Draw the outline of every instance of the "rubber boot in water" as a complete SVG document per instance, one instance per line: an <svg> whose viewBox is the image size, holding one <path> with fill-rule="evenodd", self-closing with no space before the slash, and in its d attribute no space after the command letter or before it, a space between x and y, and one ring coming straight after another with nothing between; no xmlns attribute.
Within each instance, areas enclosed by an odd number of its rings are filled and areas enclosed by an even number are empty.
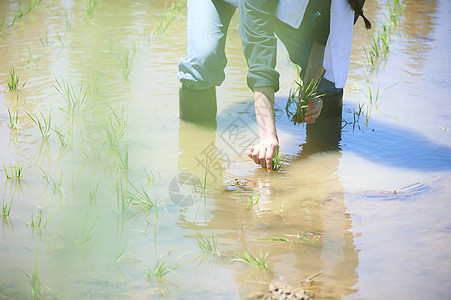
<svg viewBox="0 0 451 300"><path fill-rule="evenodd" d="M341 91L335 94L324 96L320 98L323 100L323 106L319 119L335 117L340 117L342 116L343 94L343 90L341 90Z"/></svg>
<svg viewBox="0 0 451 300"><path fill-rule="evenodd" d="M192 89L182 86L179 91L179 114L181 119L185 121L196 122L205 122L214 121L216 117L217 110L216 95L215 87L203 90L198 90Z"/></svg>

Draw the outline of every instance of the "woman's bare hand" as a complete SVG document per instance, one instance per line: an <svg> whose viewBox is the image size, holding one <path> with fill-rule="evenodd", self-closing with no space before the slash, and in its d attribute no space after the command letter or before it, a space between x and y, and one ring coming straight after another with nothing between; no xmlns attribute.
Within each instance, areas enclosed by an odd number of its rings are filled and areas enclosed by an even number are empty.
<svg viewBox="0 0 451 300"><path fill-rule="evenodd" d="M254 146L247 149L247 153L250 158L254 160L255 163L261 165L261 167L266 169L272 172L272 161L274 156L277 152L279 148L279 143L276 137L270 137L272 138L267 138L263 140L258 144Z"/></svg>
<svg viewBox="0 0 451 300"><path fill-rule="evenodd" d="M304 121L309 124L311 124L315 123L316 119L320 116L323 105L323 102L319 97L312 102L308 104L308 107L304 117Z"/></svg>

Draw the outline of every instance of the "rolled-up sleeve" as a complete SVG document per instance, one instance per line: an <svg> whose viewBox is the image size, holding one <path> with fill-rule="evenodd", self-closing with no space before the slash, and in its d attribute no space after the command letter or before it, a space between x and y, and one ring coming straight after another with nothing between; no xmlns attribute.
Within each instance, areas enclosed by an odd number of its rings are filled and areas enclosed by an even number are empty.
<svg viewBox="0 0 451 300"><path fill-rule="evenodd" d="M276 92L279 88L279 73L275 70L277 50L277 41L274 32L274 24L275 12L278 2L274 0L240 0L239 10L240 14L240 34L242 41L243 52L246 58L248 66L247 83L251 91L258 87L273 87Z"/></svg>

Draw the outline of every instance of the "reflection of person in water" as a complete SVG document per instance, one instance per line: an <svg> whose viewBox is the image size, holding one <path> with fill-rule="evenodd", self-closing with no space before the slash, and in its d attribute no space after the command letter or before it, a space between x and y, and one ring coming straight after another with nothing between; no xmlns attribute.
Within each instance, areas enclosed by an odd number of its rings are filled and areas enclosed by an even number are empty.
<svg viewBox="0 0 451 300"><path fill-rule="evenodd" d="M341 101L342 89L346 81L350 58L354 12L363 17L361 0L340 0L318 1L298 0L294 1L246 0L190 0L188 4L188 18L187 33L188 37L187 56L180 61L178 76L182 84L180 91L180 118L189 121L214 121L216 116L216 96L215 87L220 85L225 78L224 69L227 62L224 49L228 25L237 6L240 16L240 34L244 53L248 66L247 84L254 94L254 102L259 133L260 143L248 149L248 154L255 162L265 168L271 169L272 158L278 149L279 145L274 118L274 94L279 88L279 75L275 69L276 59L276 33L285 45L292 61L301 67L301 76L310 75L321 79L319 91L326 96L309 106L304 120L308 123L314 123L323 108L331 113L341 111ZM364 18L367 28L370 23Z"/></svg>
<svg viewBox="0 0 451 300"><path fill-rule="evenodd" d="M207 234L214 233L218 239L220 254L225 259L217 261L221 268L229 268L233 270L233 275L241 298L248 298L252 292L267 291L269 281L283 279L284 282L296 288L301 280L318 273L323 274L315 279L316 297L335 299L354 293L352 289L358 279L356 272L359 257L356 250L350 217L346 212L343 189L337 172L341 151L339 145L341 138L341 116L331 117L321 115L314 124L308 124L306 141L295 159L290 162L290 168L276 180L266 192L262 194L259 205L261 212L256 209L252 214L240 200L238 190L214 193L215 202L213 210L204 213L209 216L199 216L195 223L191 218L183 213L179 216L178 226L183 227L194 236L200 232ZM268 277L256 278L259 272L250 277L253 269L245 264L229 263L230 259L235 257L241 249L258 256L260 250L264 254L268 252ZM294 235L303 233L320 236L315 246L306 244L263 240L278 236L286 238L285 234ZM240 192L244 199L254 190L248 190L244 187ZM283 203L283 213L268 212L269 210L278 211ZM263 285L253 284L252 281L262 281ZM257 188L256 193L262 193L262 188ZM255 181L262 177L257 174ZM295 241L297 238L287 238Z"/></svg>

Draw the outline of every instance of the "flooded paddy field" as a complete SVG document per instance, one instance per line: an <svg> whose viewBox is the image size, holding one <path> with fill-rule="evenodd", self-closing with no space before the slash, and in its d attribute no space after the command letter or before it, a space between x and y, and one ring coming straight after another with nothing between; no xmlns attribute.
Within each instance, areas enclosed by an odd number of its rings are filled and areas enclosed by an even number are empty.
<svg viewBox="0 0 451 300"><path fill-rule="evenodd" d="M276 122L284 164L277 174L258 168L245 154L245 148L258 139L251 92L246 85L247 66L241 51L237 15L233 20L228 33L226 81L218 90L217 126L202 126L178 120L177 61L185 55L186 41L185 3L157 1L74 1L70 0L14 1L0 1L0 87L0 152L2 219L0 239L0 299L155 299L260 299L271 294L269 287L282 286L294 293L304 291L315 299L448 299L451 292L451 191L450 16L450 1L408 1L391 33L388 51L371 66L369 50L374 30L366 31L360 19L355 27L352 60L345 93L342 120L330 119L311 126L293 126L284 109L296 72L281 44L278 55L278 70L281 74L281 89L276 95ZM367 1L366 13L376 29L389 13L384 1Z"/></svg>

